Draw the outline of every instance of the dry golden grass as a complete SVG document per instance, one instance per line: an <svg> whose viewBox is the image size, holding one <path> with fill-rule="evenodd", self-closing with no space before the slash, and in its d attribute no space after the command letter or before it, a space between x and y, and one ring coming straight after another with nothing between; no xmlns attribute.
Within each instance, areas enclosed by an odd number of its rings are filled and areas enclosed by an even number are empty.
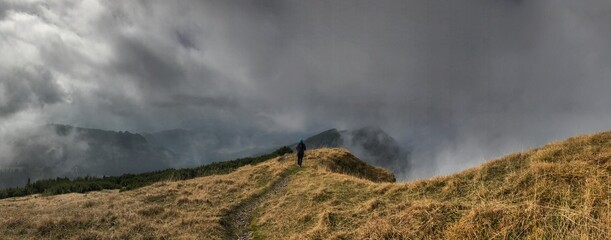
<svg viewBox="0 0 611 240"><path fill-rule="evenodd" d="M173 239L221 239L225 237L225 232L221 222L222 215L241 202L260 193L274 181L278 180L286 170L293 165L286 162L269 161L255 166L247 166L229 174L205 177L184 181L159 183L136 190L123 192L113 191L92 192L84 194L69 194L53 196L42 196L38 195L0 200L0 239L40 238L51 239Z"/></svg>
<svg viewBox="0 0 611 240"><path fill-rule="evenodd" d="M541 148L504 157L454 175L407 183L377 183L331 171L324 165L329 161L350 155L339 150L321 150L310 155L312 164L292 177L285 191L267 199L257 210L254 226L256 237L267 239L508 239L611 239L611 132L594 135L575 137L562 142L549 144Z"/></svg>
<svg viewBox="0 0 611 240"><path fill-rule="evenodd" d="M510 155L453 175L407 183L394 183L394 176L386 170L365 164L343 149L324 149L307 151L302 169L295 166L295 156L287 155L253 166L246 166L230 174L205 177L185 181L160 183L141 189L124 192L110 191L52 196L33 196L0 200L0 236L4 239L36 238L101 239L220 239L228 237L226 229L222 224L225 214L243 203L260 195L285 176L292 174L286 186L272 193L262 200L254 211L252 226L255 238L270 239L474 239L503 238L548 239L611 239L611 132L588 136L580 136L525 152Z"/></svg>

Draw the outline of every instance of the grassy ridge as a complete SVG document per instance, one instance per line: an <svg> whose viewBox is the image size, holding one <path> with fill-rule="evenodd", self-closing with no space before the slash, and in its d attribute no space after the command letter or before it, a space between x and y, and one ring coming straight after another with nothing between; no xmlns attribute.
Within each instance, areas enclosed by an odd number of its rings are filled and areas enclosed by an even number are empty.
<svg viewBox="0 0 611 240"><path fill-rule="evenodd" d="M39 180L23 187L11 188L0 190L0 199L14 197L25 196L40 193L50 195L69 193L82 193L107 189L115 189L128 190L138 188L162 181L173 180L185 180L203 176L207 176L217 174L225 174L233 171L240 167L247 165L253 165L284 154L293 152L289 147L283 147L271 153L255 157L242 158L234 160L214 163L194 168L171 169L135 174L126 174L119 176L101 177L79 177L74 179L62 178Z"/></svg>
<svg viewBox="0 0 611 240"><path fill-rule="evenodd" d="M306 168L294 175L286 187L286 191L270 197L260 205L255 221L255 235L262 239L611 239L611 132L576 137L527 151L506 156L456 174L407 183L377 183L361 179L368 175L377 176L371 171L346 176L342 162L350 159L351 155L332 149L313 152L306 159ZM333 167L310 167L311 162L324 165L328 162L334 163ZM320 171L328 168L334 171Z"/></svg>
<svg viewBox="0 0 611 240"><path fill-rule="evenodd" d="M48 196L40 194L0 200L0 239L5 240L16 239L171 239L225 239L226 229L221 219L227 212L246 201L260 195L283 177L289 171L296 168L295 155L289 154L255 164L247 164L227 174L218 174L181 181L162 181L146 186L128 191L94 191L82 194L73 193ZM275 161L281 158L285 160Z"/></svg>
<svg viewBox="0 0 611 240"><path fill-rule="evenodd" d="M8 239L165 239L169 238L192 239L226 239L228 226L222 217L232 210L266 191L288 171L296 169L283 187L269 193L253 210L250 225L255 239L611 239L611 132L576 137L527 151L506 156L456 174L407 183L393 183L394 177L389 171L364 164L344 149L320 149L307 151L302 168L295 167L296 155L286 155L255 165L247 165L227 174L209 176L183 181L164 181L130 191L101 191L84 194L67 194L51 196L33 196L0 200L0 237Z"/></svg>

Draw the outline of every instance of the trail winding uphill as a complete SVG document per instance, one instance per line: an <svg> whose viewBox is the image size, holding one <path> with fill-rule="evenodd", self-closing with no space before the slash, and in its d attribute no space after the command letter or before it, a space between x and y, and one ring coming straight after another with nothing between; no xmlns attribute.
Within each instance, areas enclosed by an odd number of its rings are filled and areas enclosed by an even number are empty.
<svg viewBox="0 0 611 240"><path fill-rule="evenodd" d="M254 213L259 204L270 197L271 195L276 194L285 188L290 178L293 171L288 171L288 174L278 181L270 188L265 190L262 194L257 196L252 199L249 199L239 205L234 209L229 212L223 220L223 224L226 226L227 232L227 238L232 239L247 240L253 238L253 232L251 225L254 217Z"/></svg>
<svg viewBox="0 0 611 240"><path fill-rule="evenodd" d="M255 165L248 165L228 174L209 176L183 181L163 182L131 191L108 191L52 196L35 195L0 200L0 235L4 239L164 239L172 238L189 239L472 239L476 238L541 239L611 239L611 132L580 136L527 151L506 156L456 174L407 183L395 183L395 176L387 170L369 165L342 148L307 150L303 168L297 168L295 155L291 154L271 159Z"/></svg>

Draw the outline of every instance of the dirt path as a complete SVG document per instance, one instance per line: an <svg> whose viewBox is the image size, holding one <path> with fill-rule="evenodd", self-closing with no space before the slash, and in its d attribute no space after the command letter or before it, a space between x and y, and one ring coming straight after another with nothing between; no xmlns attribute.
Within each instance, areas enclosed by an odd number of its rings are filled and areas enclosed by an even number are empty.
<svg viewBox="0 0 611 240"><path fill-rule="evenodd" d="M279 180L270 188L264 191L262 194L255 198L245 202L230 212L224 219L225 225L228 232L227 237L230 239L237 239L241 240L252 239L252 230L250 227L250 223L252 222L254 211L258 205L270 196L280 191L286 186L292 175L293 174L288 174Z"/></svg>

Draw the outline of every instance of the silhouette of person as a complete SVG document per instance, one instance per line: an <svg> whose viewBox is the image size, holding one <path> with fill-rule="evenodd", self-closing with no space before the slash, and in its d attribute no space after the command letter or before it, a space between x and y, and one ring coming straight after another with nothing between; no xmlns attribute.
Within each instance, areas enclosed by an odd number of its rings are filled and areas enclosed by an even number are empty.
<svg viewBox="0 0 611 240"><path fill-rule="evenodd" d="M303 139L300 139L300 141L297 145L296 147L298 160L297 164L301 167L304 155L304 153L306 149L306 147L303 141Z"/></svg>

